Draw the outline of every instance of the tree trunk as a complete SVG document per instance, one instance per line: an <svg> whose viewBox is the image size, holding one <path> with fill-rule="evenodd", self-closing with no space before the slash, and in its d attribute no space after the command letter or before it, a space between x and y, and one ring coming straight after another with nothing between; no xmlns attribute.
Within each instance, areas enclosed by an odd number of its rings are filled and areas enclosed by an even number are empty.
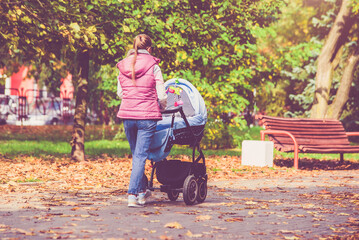
<svg viewBox="0 0 359 240"><path fill-rule="evenodd" d="M344 44L349 33L349 31L354 22L352 18L350 17L351 13L350 0L343 0L340 10L330 31L327 39L318 59L318 63L315 89L313 106L311 110L311 118L326 118L327 116L328 103L329 99L329 94L331 87L333 73L335 66L335 60L337 57L338 52Z"/></svg>
<svg viewBox="0 0 359 240"><path fill-rule="evenodd" d="M76 102L74 120L73 130L71 144L72 149L71 154L72 159L76 161L85 161L85 154L84 143L86 118L87 104L88 83L89 65L89 54L88 50L84 50L79 53L78 59L79 63L79 75L77 87Z"/></svg>
<svg viewBox="0 0 359 240"><path fill-rule="evenodd" d="M329 106L327 115L329 119L330 118L339 119L343 111L343 109L345 105L349 98L349 94L352 82L353 82L353 78L356 67L359 61L359 48L356 48L356 49L352 55L348 58L344 72L335 98L332 104Z"/></svg>

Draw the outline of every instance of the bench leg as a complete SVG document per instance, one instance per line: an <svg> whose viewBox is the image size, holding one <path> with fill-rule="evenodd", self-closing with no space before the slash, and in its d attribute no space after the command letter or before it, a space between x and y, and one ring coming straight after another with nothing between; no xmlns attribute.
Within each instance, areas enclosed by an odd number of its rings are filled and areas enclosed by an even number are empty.
<svg viewBox="0 0 359 240"><path fill-rule="evenodd" d="M298 164L299 159L297 158L299 158L298 154L299 156L298 144L294 136L290 133L286 131L276 130L264 130L260 131L261 136L261 140L264 141L265 139L265 135L268 134L277 134L286 135L290 137L293 141L294 145L294 167L295 169L299 169L299 162Z"/></svg>
<svg viewBox="0 0 359 240"><path fill-rule="evenodd" d="M344 162L344 153L340 153L340 162L338 163L343 164Z"/></svg>
<svg viewBox="0 0 359 240"><path fill-rule="evenodd" d="M299 156L298 149L295 149L294 152L294 167L295 169L299 169Z"/></svg>

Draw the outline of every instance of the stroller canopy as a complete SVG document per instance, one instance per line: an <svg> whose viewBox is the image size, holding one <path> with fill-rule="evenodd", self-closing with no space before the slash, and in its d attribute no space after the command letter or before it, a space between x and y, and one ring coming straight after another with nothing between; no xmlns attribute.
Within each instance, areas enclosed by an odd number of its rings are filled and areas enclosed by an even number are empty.
<svg viewBox="0 0 359 240"><path fill-rule="evenodd" d="M186 118L190 126L204 126L207 121L207 111L204 100L196 88L188 81L184 79L172 79L165 82L165 88L167 91L167 109L178 106L182 106ZM164 152L165 147L169 138L173 136L173 130L176 129L187 128L184 119L177 112L176 115L173 128L171 128L172 114L163 114L163 119L157 123L156 132L150 148L150 153L148 159L155 161L160 161L166 157L167 157L170 151Z"/></svg>

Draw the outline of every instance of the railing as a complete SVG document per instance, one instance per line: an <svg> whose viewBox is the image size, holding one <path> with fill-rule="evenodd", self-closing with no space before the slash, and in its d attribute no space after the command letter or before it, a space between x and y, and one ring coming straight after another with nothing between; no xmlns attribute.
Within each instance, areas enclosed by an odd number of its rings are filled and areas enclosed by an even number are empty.
<svg viewBox="0 0 359 240"><path fill-rule="evenodd" d="M16 116L17 120L22 121L27 121L30 115L46 115L56 117L63 120L65 124L70 120L73 115L73 104L70 97L73 93L61 93L60 96L62 97L42 97L48 93L42 90L29 89L25 91L23 88L19 90L14 88L0 88L0 92L6 93L11 92L13 95L0 94L0 119L6 119L10 116Z"/></svg>

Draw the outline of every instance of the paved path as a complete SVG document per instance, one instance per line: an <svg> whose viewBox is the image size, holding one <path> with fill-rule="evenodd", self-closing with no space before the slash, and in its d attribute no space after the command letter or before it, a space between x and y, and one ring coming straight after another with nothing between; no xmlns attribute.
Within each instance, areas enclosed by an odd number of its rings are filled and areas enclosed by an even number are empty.
<svg viewBox="0 0 359 240"><path fill-rule="evenodd" d="M168 201L166 195L159 192L155 192L145 208L131 209L126 206L126 196L123 191L109 191L77 190L62 192L52 190L55 185L60 183L49 183L37 185L21 185L22 193L5 194L0 197L0 239L162 239L317 239L336 236L345 237L355 236L359 239L359 169L351 171L321 171L309 177L299 177L293 176L283 179L276 178L266 179L240 179L228 181L209 182L208 197L204 203L192 206L186 206L181 197L175 202Z"/></svg>

